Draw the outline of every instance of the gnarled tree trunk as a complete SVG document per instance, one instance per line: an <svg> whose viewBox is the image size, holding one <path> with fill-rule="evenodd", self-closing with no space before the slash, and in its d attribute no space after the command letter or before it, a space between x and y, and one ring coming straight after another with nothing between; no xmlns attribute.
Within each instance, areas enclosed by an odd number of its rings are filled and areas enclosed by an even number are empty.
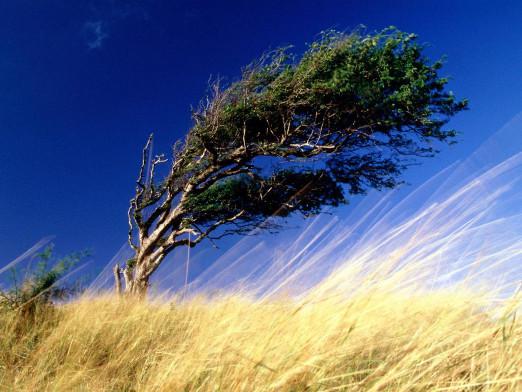
<svg viewBox="0 0 522 392"><path fill-rule="evenodd" d="M131 264L121 268L117 264L114 268L116 291L118 295L124 295L142 299L146 296L149 285L150 277L164 258L164 254L156 255L149 255L138 252L136 257ZM125 285L122 289L121 279L122 274Z"/></svg>

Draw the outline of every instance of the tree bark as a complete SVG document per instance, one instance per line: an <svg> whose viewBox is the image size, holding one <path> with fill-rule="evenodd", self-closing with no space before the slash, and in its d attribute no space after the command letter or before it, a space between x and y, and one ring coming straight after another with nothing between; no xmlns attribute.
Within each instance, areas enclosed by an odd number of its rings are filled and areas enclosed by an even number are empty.
<svg viewBox="0 0 522 392"><path fill-rule="evenodd" d="M146 273L142 265L136 265L136 267L132 270L129 269L127 273L126 280L125 294L128 296L140 299L145 299L149 285L149 280L150 274Z"/></svg>
<svg viewBox="0 0 522 392"><path fill-rule="evenodd" d="M134 276L130 283L129 287L126 287L125 291L127 295L140 299L145 299L149 285L149 275L138 275Z"/></svg>
<svg viewBox="0 0 522 392"><path fill-rule="evenodd" d="M115 290L116 294L118 297L121 296L121 288L122 290L121 283L121 269L119 265L120 264L116 264L113 269L113 271L115 282Z"/></svg>
<svg viewBox="0 0 522 392"><path fill-rule="evenodd" d="M149 285L149 281L150 277L164 257L164 255L160 255L160 260L154 259L149 255L137 255L135 265L131 268L128 266L121 268L117 265L114 267L115 287L117 293L121 293L121 274L123 275L125 284L124 295L140 299L145 299Z"/></svg>

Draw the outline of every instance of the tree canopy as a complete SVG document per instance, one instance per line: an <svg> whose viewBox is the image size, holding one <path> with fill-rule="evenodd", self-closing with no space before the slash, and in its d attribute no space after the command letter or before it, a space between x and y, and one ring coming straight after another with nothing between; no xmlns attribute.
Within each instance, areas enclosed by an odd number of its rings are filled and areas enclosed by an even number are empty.
<svg viewBox="0 0 522 392"><path fill-rule="evenodd" d="M218 82L213 85L211 93L193 114L194 123L185 140L174 145L170 171L162 181L155 179L156 166L168 161L163 154L154 158L147 175L145 166L150 152L150 140L145 148L135 196L129 210L129 240L137 255L128 277L131 281L138 276L150 276L168 252L180 245L194 246L205 238L215 238L232 233L241 233L261 226L268 216L285 217L294 212L301 212L306 216L320 212L323 207L344 204L350 194L360 194L371 188L392 188L400 184L402 171L419 157L434 157L440 144L455 142L456 131L444 128L451 117L467 107L467 100L458 100L447 88L448 79L440 74L442 60L431 61L424 55L425 47L418 43L416 36L391 28L375 34L324 32L301 57L293 56L287 47L271 52L244 68L240 79L224 87ZM137 233L137 244L132 240Z"/></svg>

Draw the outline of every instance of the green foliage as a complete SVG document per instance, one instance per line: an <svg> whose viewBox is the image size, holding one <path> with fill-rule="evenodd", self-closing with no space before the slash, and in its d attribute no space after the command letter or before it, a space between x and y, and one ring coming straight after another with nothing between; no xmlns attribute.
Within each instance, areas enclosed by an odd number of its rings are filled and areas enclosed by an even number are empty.
<svg viewBox="0 0 522 392"><path fill-rule="evenodd" d="M374 35L350 34L328 31L311 45L298 62L286 49L277 50L245 68L241 79L225 89L217 88L209 104L194 114L195 125L190 131L185 149L187 162L178 177L193 177L210 166L248 165L250 174L222 180L190 199L187 210L191 222L204 223L223 218L236 211L245 210L242 220L258 220L274 214L284 216L293 211L317 213L322 205L336 205L346 201L346 194L362 194L369 188L393 188L399 184L402 171L415 161L413 157L432 157L436 152L437 142L453 143L456 131L443 128L451 117L467 107L467 100L457 100L451 91L445 91L448 79L439 75L443 61L430 62L423 54L424 46L417 43L417 36L390 28ZM298 160L302 173L276 165L274 170L269 174L253 161L258 156L270 157L281 162ZM309 181L320 186L308 188L309 196L292 197ZM314 172L310 167L311 161L321 169ZM199 156L205 156L205 151L210 152L205 159L195 160Z"/></svg>
<svg viewBox="0 0 522 392"><path fill-rule="evenodd" d="M0 304L8 307L12 309L20 310L24 313L33 313L36 307L40 305L50 304L54 300L64 299L78 289L57 284L71 269L84 258L89 256L89 252L85 251L75 252L55 260L53 256L54 245L49 245L40 253L36 255L37 263L33 271L28 271L22 282L19 283L16 270L12 270L12 287L6 291L0 292Z"/></svg>
<svg viewBox="0 0 522 392"><path fill-rule="evenodd" d="M273 216L286 217L292 212L299 211L305 214L311 214L319 212L322 206L327 205L335 206L344 201L342 190L324 170L310 171L282 170L267 179L260 176L250 176L244 175L226 179L211 186L206 191L191 199L187 205L192 222L203 223L226 218L242 211L247 211L249 220L259 217Z"/></svg>
<svg viewBox="0 0 522 392"><path fill-rule="evenodd" d="M126 267L132 269L135 267L136 263L136 258L134 257L135 258L131 258L126 261Z"/></svg>
<svg viewBox="0 0 522 392"><path fill-rule="evenodd" d="M405 136L413 130L417 137L445 140L456 136L454 131L441 129L450 116L467 107L466 101L457 101L451 92L443 91L449 79L437 75L443 63L439 60L432 63L422 54L424 47L416 42L416 36L391 28L374 35L363 36L357 33L347 35L331 31L324 33L319 40L311 44L308 50L298 62L289 61L293 58L282 49L245 69L242 79L224 91L219 112L196 113L197 125L192 131L192 142L202 142L207 145L211 142L215 149L241 145L245 129L248 142L263 143L279 142L287 130L285 120L293 121L292 128L316 126L323 122L325 127L339 136L365 126L371 134L379 133L390 137L389 142L403 144L409 139L398 139L396 133ZM292 136L296 142L307 136L306 132L296 132Z"/></svg>

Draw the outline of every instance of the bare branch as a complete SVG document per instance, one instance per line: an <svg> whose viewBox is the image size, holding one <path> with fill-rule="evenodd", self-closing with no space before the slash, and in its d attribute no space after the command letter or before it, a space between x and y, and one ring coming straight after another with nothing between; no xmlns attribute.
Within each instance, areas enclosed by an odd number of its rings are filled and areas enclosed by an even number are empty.
<svg viewBox="0 0 522 392"><path fill-rule="evenodd" d="M149 176L149 183L152 190L154 189L154 181L155 169L157 165L168 162L168 160L163 156L165 155L161 154L157 156L152 160Z"/></svg>
<svg viewBox="0 0 522 392"><path fill-rule="evenodd" d="M144 179L145 172L145 168L147 164L151 146L153 141L153 133L151 133L148 138L145 147L143 148L142 155L142 160L138 177L137 182L136 182L138 187L143 189L145 188Z"/></svg>
<svg viewBox="0 0 522 392"><path fill-rule="evenodd" d="M125 282L125 285L127 291L132 285L133 281L133 273L132 269L128 266L125 266L122 270Z"/></svg>
<svg viewBox="0 0 522 392"><path fill-rule="evenodd" d="M166 250L170 250L176 247L183 245L193 247L209 236L209 235L219 227L227 223L232 222L241 217L246 212L242 210L234 215L224 219L217 221L207 228L204 232L200 232L197 238L193 240L187 238L175 241L169 244Z"/></svg>
<svg viewBox="0 0 522 392"><path fill-rule="evenodd" d="M113 271L115 282L115 286L116 294L117 296L121 296L122 291L121 282L121 269L119 265L117 264L116 264L113 269Z"/></svg>
<svg viewBox="0 0 522 392"><path fill-rule="evenodd" d="M131 248L136 251L138 250L138 246L134 244L133 240L134 224L133 224L135 205L135 198L131 199L130 204L128 211L128 223L129 227L128 234L128 242Z"/></svg>

